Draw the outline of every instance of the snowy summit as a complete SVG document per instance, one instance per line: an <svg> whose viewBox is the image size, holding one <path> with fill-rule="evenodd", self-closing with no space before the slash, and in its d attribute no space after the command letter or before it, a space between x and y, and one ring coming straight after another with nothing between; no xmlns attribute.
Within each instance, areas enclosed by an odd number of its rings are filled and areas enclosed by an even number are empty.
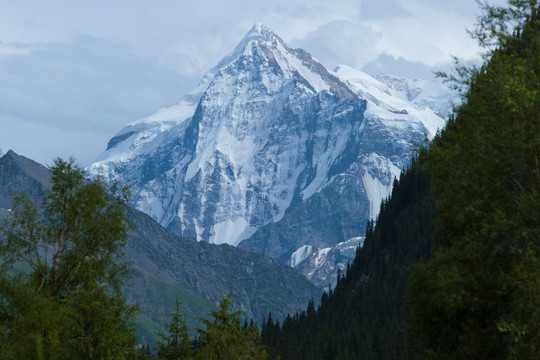
<svg viewBox="0 0 540 360"><path fill-rule="evenodd" d="M217 244L226 243L261 252L288 263L293 252L295 264L308 255L299 251L331 247L361 233L368 219L376 214L380 200L388 194L393 180L410 159L412 145L431 137L445 121L429 108L402 99L384 83L354 69L342 68L334 73L327 70L304 50L289 48L279 36L261 24L256 24L232 52L206 73L197 88L174 105L127 126L111 139L100 159L89 167L90 173L131 185L135 205L173 232ZM301 212L308 206L319 206L326 219L305 219L322 224L326 221L342 222L332 239L323 234L311 234L311 243L300 237L295 240L265 232L270 224L276 224L275 231L295 212ZM345 209L350 215L340 215Z"/></svg>

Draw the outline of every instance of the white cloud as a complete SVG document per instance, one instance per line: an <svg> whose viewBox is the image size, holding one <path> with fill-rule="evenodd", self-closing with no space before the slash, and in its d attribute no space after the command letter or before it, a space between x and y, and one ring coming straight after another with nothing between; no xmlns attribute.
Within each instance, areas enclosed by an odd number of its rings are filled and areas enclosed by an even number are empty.
<svg viewBox="0 0 540 360"><path fill-rule="evenodd" d="M430 67L420 62L409 61L401 57L396 58L386 53L381 53L375 60L363 65L362 70L373 75L386 72L387 69L393 69L392 74L408 78L416 78L431 79L435 77L435 71L448 71L447 67L442 68L438 66Z"/></svg>
<svg viewBox="0 0 540 360"><path fill-rule="evenodd" d="M184 93L193 86L193 82L186 84L185 78L141 57L134 57L127 46L87 36L83 36L64 44L52 43L22 54L0 56L0 113L16 115L31 121L41 123L46 121L74 129L86 129L91 128L112 130L124 123L154 111L157 107L164 106L176 101Z"/></svg>
<svg viewBox="0 0 540 360"><path fill-rule="evenodd" d="M45 165L52 165L54 159L58 157L66 159L73 157L82 165L87 165L94 160L94 155L96 152L96 144L105 144L108 139L104 134L96 132L80 130L70 130L57 125L44 122L41 124L34 122L25 121L24 119L0 115L0 147L4 153L10 149L19 154L30 158ZM104 151L104 145L102 145L99 151Z"/></svg>
<svg viewBox="0 0 540 360"><path fill-rule="evenodd" d="M135 0L128 2L97 0L90 2L25 0L21 1L4 1L0 9L0 147L7 151L7 144L24 143L27 156L39 158L46 148L66 154L57 144L70 148L76 157L88 161L103 150L108 139L124 125L175 102L195 85L205 71L214 65L236 45L255 22L261 22L270 27L292 46L302 47L331 69L340 63L359 68L370 63L379 66L396 66L400 61L381 61L380 54L387 54L406 63L414 62L432 65L446 61L452 55L467 58L476 56L476 44L465 34L465 27L472 27L478 10L472 0L309 0L279 0L262 2L249 0L208 0L190 1L162 0L154 2ZM30 138L42 138L46 136L50 139L36 142L32 151ZM67 135L74 140L63 141ZM12 134L3 134L7 128Z"/></svg>
<svg viewBox="0 0 540 360"><path fill-rule="evenodd" d="M408 10L401 6L398 0L365 0L361 2L360 18L367 20L372 20L394 18L405 18L412 17L412 13Z"/></svg>
<svg viewBox="0 0 540 360"><path fill-rule="evenodd" d="M378 51L376 47L378 40L381 35L369 26L358 23L352 23L348 21L342 21L336 20L322 25L302 39L298 39L292 42L293 46L305 48L316 58L327 67L333 68L341 63L358 68L367 62L376 58Z"/></svg>

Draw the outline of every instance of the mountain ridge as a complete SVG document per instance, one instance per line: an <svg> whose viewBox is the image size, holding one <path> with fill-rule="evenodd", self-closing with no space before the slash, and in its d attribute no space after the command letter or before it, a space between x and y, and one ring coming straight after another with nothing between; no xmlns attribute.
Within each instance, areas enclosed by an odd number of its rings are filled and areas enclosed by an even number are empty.
<svg viewBox="0 0 540 360"><path fill-rule="evenodd" d="M90 173L133 186L134 205L177 234L216 244L225 243L270 256L285 264L290 262L290 257L303 246L312 246L314 253L363 235L367 221L376 216L381 200L389 194L393 181L410 160L413 149L432 138L445 121L423 102L416 104L390 86L359 71L341 66L336 72L328 71L304 50L290 48L272 30L257 24L246 35L235 49L206 74L197 88L171 107L160 110L156 114L128 125L113 137L112 145L89 169ZM414 101L422 92L413 86L408 91Z"/></svg>
<svg viewBox="0 0 540 360"><path fill-rule="evenodd" d="M321 168L315 164L297 163L304 160L280 150L271 137L289 140L292 146L302 152L325 151L302 143L315 135L315 131L332 125L327 120L339 120L339 114L328 114L313 118L310 131L304 131L303 106L322 112L334 110L324 108L331 105L334 95L341 100L343 117L348 110L360 114L363 110L363 102L335 76L316 63L306 51L288 48L279 37L264 27L255 27L234 51L235 59L226 58L217 66L222 66L216 73L200 100L192 117L163 127L146 138L154 136L154 147L147 153L152 159L152 165L159 161L164 165L157 172L143 160L135 166L137 157L131 163L122 159L116 163L113 155L110 161L101 161L90 166L90 172L114 179L126 177L122 167L127 167L142 176L135 177L128 174L129 179L140 184L137 207L150 214L164 225L178 233L217 243L227 242L233 244L249 236L252 226L281 217L294 197L309 197L316 189L316 183L309 189L289 189L286 183L308 183L310 177L321 178L320 174L309 175L307 167ZM231 171L221 178L220 186L231 181L244 184L234 195L248 203L240 204L241 210L228 209L229 214L219 214L220 209L211 208L183 193L184 185L196 187L218 186L211 178L215 169L220 168L214 175L220 177L219 172L228 166ZM170 181L176 181L174 195L161 193L161 200L154 194L160 191L149 182L161 181L159 171ZM272 169L266 171L261 166L275 167L280 157L279 163L292 162L292 173L282 178ZM249 191L248 186L261 187L273 198L269 204L258 200L256 191ZM181 208L191 201L188 207L202 208L193 216L184 216ZM128 136L127 129L143 125L138 121L117 134L133 139L132 144L136 146L136 135ZM227 235L219 236L220 230L229 230L234 227L242 227L245 234L222 231ZM228 91L228 83L235 83L235 91ZM282 186L285 192L277 193L272 189ZM166 158L159 153L170 153L175 159ZM221 224L222 229L208 230L212 226ZM214 213L210 218L205 218L204 211ZM257 221L261 216L256 212L265 212L263 220ZM245 175L246 162L252 166ZM268 161L264 158L269 154L275 158ZM223 124L221 119L231 119L228 124ZM248 196L255 197L254 202L249 203ZM193 180L198 173L203 178ZM289 120L298 125L286 124ZM167 204L172 197L175 203ZM302 98L300 102L295 102L296 98ZM228 188L229 194L235 190ZM361 116L355 116L361 122ZM248 108L242 106L247 102ZM297 134L286 134L292 131Z"/></svg>

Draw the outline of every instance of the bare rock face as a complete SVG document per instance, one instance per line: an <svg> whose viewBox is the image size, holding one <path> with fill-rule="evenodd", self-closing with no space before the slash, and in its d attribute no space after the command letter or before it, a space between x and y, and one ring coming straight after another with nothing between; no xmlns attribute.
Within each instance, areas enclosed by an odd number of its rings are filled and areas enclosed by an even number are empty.
<svg viewBox="0 0 540 360"><path fill-rule="evenodd" d="M310 245L314 250L334 247L351 238L364 235L366 222L377 215L381 201L389 194L393 181L410 161L413 148L422 145L444 125L444 119L418 101L422 92L419 84L412 87L405 97L402 87L392 87L361 72L342 66L332 73L311 57L306 50L289 48L280 37L262 25L256 25L230 54L206 74L198 87L175 105L127 126L112 138L100 159L89 167L90 173L131 185L136 207L176 234L215 244L225 243L270 256L285 264L300 247Z"/></svg>
<svg viewBox="0 0 540 360"><path fill-rule="evenodd" d="M30 199L35 201L40 199L45 189L49 187L51 183L50 174L47 168L33 161L10 150L4 156L0 157L0 207L6 210L11 208L13 201L13 196L19 193L25 193Z"/></svg>

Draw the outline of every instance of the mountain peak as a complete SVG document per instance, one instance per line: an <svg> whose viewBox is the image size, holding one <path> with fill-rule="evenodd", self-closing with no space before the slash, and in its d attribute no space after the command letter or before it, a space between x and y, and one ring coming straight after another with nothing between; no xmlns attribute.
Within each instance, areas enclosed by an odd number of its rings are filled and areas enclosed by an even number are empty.
<svg viewBox="0 0 540 360"><path fill-rule="evenodd" d="M192 92L197 99L202 95L216 75L220 70L226 67L242 55L250 43L250 42L259 40L265 43L280 42L285 48L286 46L281 38L277 34L261 23L255 23L252 28L248 31L236 46L233 51L220 60L217 65L207 71L196 88Z"/></svg>
<svg viewBox="0 0 540 360"><path fill-rule="evenodd" d="M109 142L108 150L97 163L91 164L90 173L132 185L135 205L175 233L205 241L237 245L241 241L251 239L249 250L262 251L286 262L301 246L312 246L313 250L331 247L364 231L363 227L369 217L375 216L381 199L386 196L394 178L410 157L410 141L422 141L427 133L423 122L416 120L425 115L422 111L402 104L375 79L369 79L367 90L380 90L370 103L360 98L353 89L315 60L306 50L289 48L279 36L262 24L256 23L246 34L233 51L205 75L196 91L198 101L159 112L151 118L125 128ZM308 233L280 244L282 238L270 238L274 232L267 232L265 227L282 221L284 232L294 228L293 211L297 211L307 228L317 227L318 235ZM320 204L319 214L332 213L326 225L306 225L312 220L309 204ZM387 108L377 107L378 93L393 106ZM329 209L338 197L346 206ZM349 205L349 188L355 194ZM302 243L303 239L316 239Z"/></svg>
<svg viewBox="0 0 540 360"><path fill-rule="evenodd" d="M215 68L221 68L227 63L243 54L245 50L249 45L252 41L262 41L263 43L272 44L280 43L284 48L289 49L278 35L270 29L264 25L260 23L255 23L251 29L247 33L234 49L230 55L225 57Z"/></svg>
<svg viewBox="0 0 540 360"><path fill-rule="evenodd" d="M245 37L258 37L272 35L277 36L273 31L263 24L261 23L255 23L251 29L248 32Z"/></svg>

